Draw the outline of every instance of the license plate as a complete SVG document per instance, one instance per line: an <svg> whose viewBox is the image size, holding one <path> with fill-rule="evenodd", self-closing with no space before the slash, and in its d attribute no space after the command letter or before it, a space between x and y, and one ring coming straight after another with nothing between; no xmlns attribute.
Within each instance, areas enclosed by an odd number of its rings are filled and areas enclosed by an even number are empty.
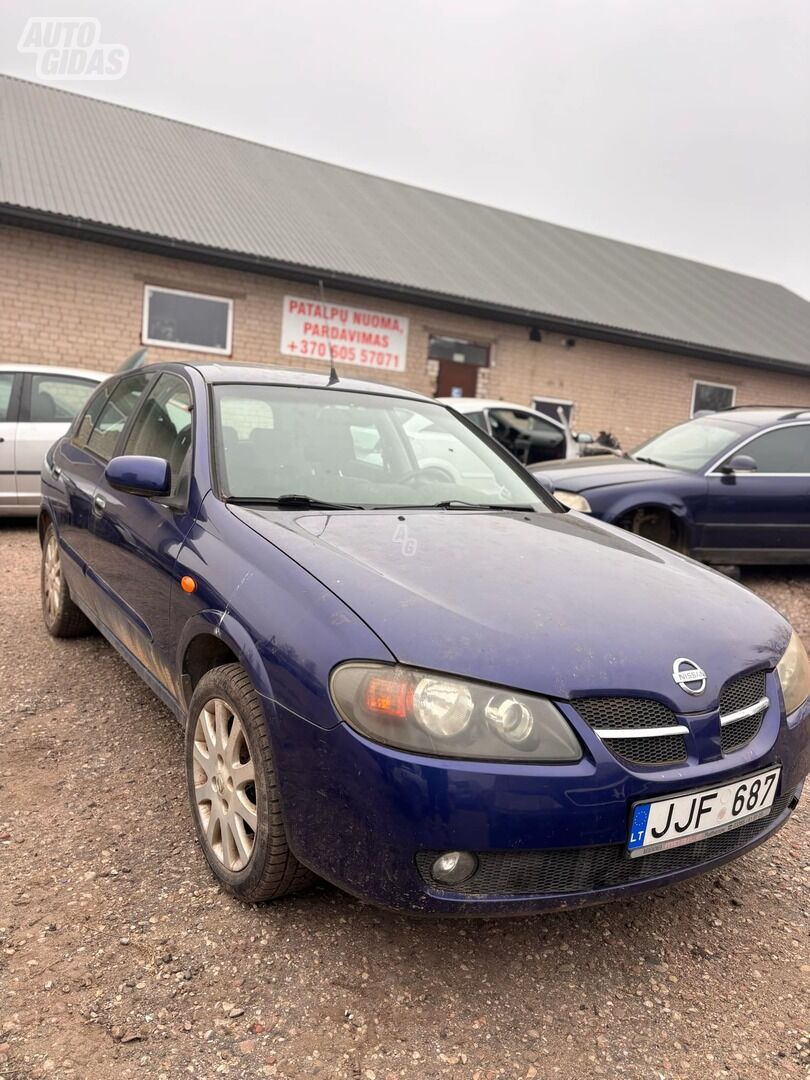
<svg viewBox="0 0 810 1080"><path fill-rule="evenodd" d="M631 858L678 847L731 830L745 823L767 816L776 796L781 768L777 766L721 786L635 804L633 808L627 852Z"/></svg>

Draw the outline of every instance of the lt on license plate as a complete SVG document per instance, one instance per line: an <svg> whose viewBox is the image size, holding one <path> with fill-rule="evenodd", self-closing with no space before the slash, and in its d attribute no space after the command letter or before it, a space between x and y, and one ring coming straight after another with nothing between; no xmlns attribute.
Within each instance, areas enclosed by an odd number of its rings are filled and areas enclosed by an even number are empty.
<svg viewBox="0 0 810 1080"><path fill-rule="evenodd" d="M663 798L634 804L627 851L631 858L677 847L724 832L767 815L774 801L778 787L781 768L777 766L719 787L688 793L672 798Z"/></svg>

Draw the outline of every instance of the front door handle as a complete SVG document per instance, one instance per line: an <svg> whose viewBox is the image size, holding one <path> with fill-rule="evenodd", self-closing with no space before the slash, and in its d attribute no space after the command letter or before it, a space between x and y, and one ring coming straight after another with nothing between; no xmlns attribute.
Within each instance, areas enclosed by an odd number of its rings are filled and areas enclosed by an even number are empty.
<svg viewBox="0 0 810 1080"><path fill-rule="evenodd" d="M94 513L100 515L106 509L106 500L103 495L99 494L94 495L93 503Z"/></svg>

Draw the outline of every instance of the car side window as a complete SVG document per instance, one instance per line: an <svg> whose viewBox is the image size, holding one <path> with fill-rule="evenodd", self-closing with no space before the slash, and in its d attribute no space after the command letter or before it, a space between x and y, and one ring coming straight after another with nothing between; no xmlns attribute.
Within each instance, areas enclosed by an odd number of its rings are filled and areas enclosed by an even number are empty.
<svg viewBox="0 0 810 1080"><path fill-rule="evenodd" d="M480 428L485 431L487 430L485 417L483 412L473 412L464 414L466 419Z"/></svg>
<svg viewBox="0 0 810 1080"><path fill-rule="evenodd" d="M86 446L88 439L109 396L110 390L110 384L103 383L90 398L83 412L76 423L72 440L75 445L82 447Z"/></svg>
<svg viewBox="0 0 810 1080"><path fill-rule="evenodd" d="M90 432L86 442L87 448L105 461L109 461L114 454L117 443L126 423L151 379L150 374L139 373L122 379L115 386L103 406Z"/></svg>
<svg viewBox="0 0 810 1080"><path fill-rule="evenodd" d="M752 457L756 463L758 473L785 473L810 474L810 424L777 429L767 432L743 446L739 452Z"/></svg>
<svg viewBox="0 0 810 1080"><path fill-rule="evenodd" d="M36 422L70 423L85 404L89 396L98 383L92 380L43 374L32 374L29 421Z"/></svg>
<svg viewBox="0 0 810 1080"><path fill-rule="evenodd" d="M6 421L8 418L14 379L14 373L0 373L0 422Z"/></svg>
<svg viewBox="0 0 810 1080"><path fill-rule="evenodd" d="M192 431L192 399L188 384L180 376L170 373L164 373L158 379L134 420L122 452L128 455L140 455L158 457L170 462L172 483L171 496L184 495L188 485Z"/></svg>

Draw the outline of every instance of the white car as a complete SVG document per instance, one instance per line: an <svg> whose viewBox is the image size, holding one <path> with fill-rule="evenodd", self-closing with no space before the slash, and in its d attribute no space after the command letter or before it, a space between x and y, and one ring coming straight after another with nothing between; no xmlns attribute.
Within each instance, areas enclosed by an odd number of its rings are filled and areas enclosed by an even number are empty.
<svg viewBox="0 0 810 1080"><path fill-rule="evenodd" d="M47 450L66 430L89 396L110 373L65 367L0 364L0 516L27 516L36 514L40 503L40 471Z"/></svg>
<svg viewBox="0 0 810 1080"><path fill-rule="evenodd" d="M574 434L568 424L521 405L504 401L458 397L438 399L481 427L523 464L530 465L541 462L581 456L581 446L595 441L589 433Z"/></svg>

